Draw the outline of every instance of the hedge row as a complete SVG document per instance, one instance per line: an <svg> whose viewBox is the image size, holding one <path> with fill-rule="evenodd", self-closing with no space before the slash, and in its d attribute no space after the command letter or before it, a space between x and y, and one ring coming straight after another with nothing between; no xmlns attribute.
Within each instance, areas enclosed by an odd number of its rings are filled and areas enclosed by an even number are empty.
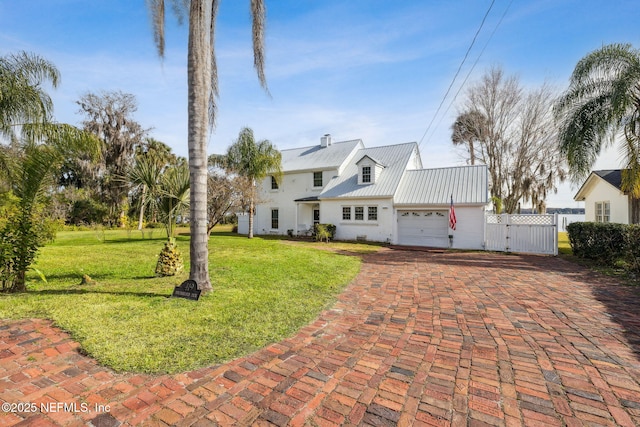
<svg viewBox="0 0 640 427"><path fill-rule="evenodd" d="M632 271L640 272L640 225L631 225L611 223L575 222L567 226L568 235L574 256L594 260L604 265L613 266L623 266Z"/></svg>

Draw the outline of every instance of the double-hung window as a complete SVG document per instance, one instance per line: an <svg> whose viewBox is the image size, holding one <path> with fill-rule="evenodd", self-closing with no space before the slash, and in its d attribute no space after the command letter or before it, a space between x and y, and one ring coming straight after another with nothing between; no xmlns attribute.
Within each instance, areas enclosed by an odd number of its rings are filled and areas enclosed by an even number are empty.
<svg viewBox="0 0 640 427"><path fill-rule="evenodd" d="M352 220L351 219L351 207L349 206L347 207L343 207L342 210L342 219L346 221Z"/></svg>
<svg viewBox="0 0 640 427"><path fill-rule="evenodd" d="M276 176L271 176L271 188L272 190L276 190L279 189L279 186L277 181L275 177Z"/></svg>
<svg viewBox="0 0 640 427"><path fill-rule="evenodd" d="M364 220L364 207L360 206L356 206L358 207L355 207L355 220Z"/></svg>
<svg viewBox="0 0 640 427"><path fill-rule="evenodd" d="M368 215L367 219L370 221L377 221L378 217L377 219L378 212L377 211L377 206L371 206L369 207L368 208Z"/></svg>
<svg viewBox="0 0 640 427"><path fill-rule="evenodd" d="M323 175L321 171L319 172L313 172L313 186L316 187L322 187L323 185Z"/></svg>
<svg viewBox="0 0 640 427"><path fill-rule="evenodd" d="M363 166L362 169L362 183L371 183L371 167L369 166Z"/></svg>
<svg viewBox="0 0 640 427"><path fill-rule="evenodd" d="M272 209L271 212L271 228L275 230L279 228L279 209Z"/></svg>

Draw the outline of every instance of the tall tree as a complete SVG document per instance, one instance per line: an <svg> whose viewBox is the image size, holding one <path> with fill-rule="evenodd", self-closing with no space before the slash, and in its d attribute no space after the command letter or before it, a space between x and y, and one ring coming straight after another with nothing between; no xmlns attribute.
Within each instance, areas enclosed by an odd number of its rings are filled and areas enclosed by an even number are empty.
<svg viewBox="0 0 640 427"><path fill-rule="evenodd" d="M236 174L246 179L250 184L248 199L249 201L249 232L248 237L253 239L253 223L255 206L255 202L257 195L257 182L262 180L269 175L273 175L279 180L282 173L281 164L281 154L271 142L267 140L263 140L256 142L254 136L252 129L245 127L240 132L237 140L228 149L226 155L212 158L214 162L228 171Z"/></svg>
<svg viewBox="0 0 640 427"><path fill-rule="evenodd" d="M127 180L123 179L133 163L136 147L141 144L147 131L133 119L132 115L137 109L137 102L134 95L117 91L99 94L89 93L82 96L78 102L81 111L86 117L83 124L85 130L94 134L103 141L103 149L100 161L95 165L97 169L93 172L100 184L101 198L110 206L110 222L115 225L125 216L127 197L130 189Z"/></svg>
<svg viewBox="0 0 640 427"><path fill-rule="evenodd" d="M556 105L556 115L560 123L560 148L567 161L573 182L581 182L590 171L602 149L611 146L617 139L622 155L622 190L633 197L632 222L636 223L640 222L640 210L637 202L640 197L640 51L629 44L610 44L590 53L578 62L571 76L569 87L562 95Z"/></svg>
<svg viewBox="0 0 640 427"><path fill-rule="evenodd" d="M216 17L220 0L171 0L171 4L180 21L188 15L189 34L187 67L188 73L188 133L189 165L191 186L190 201L190 226L191 230L190 251L190 279L195 280L202 291L206 292L212 289L208 268L207 195L207 139L209 127L213 128L215 121L218 90L216 58L214 49ZM263 0L250 0L252 20L254 63L261 85L266 89L266 79L264 71L264 36L266 11ZM168 0L147 0L151 12L156 46L160 56L164 57L165 39L165 11Z"/></svg>
<svg viewBox="0 0 640 427"><path fill-rule="evenodd" d="M557 182L565 179L562 158L557 147L557 133L552 114L553 91L545 85L535 90L523 91L516 77L506 77L500 68L492 68L479 82L468 89L462 111L456 122L461 124L457 132L458 125L454 124L453 143L467 139L467 149L472 150L474 159L488 166L490 178L490 188L492 199L501 201L506 213L516 212L520 201L529 202L540 212L545 212L545 200L549 192L557 190ZM474 144L469 144L468 140L472 140Z"/></svg>

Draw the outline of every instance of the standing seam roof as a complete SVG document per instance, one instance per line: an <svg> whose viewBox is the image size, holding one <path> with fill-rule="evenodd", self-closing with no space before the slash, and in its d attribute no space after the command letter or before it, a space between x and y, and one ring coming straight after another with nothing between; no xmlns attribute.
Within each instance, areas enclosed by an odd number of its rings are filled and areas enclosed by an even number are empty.
<svg viewBox="0 0 640 427"><path fill-rule="evenodd" d="M324 198L353 198L376 197L393 197L409 161L417 150L417 144L414 142L402 144L359 149L341 175L331 180L319 197ZM358 184L358 168L357 164L365 155L380 162L385 166L377 177L375 183L363 185Z"/></svg>
<svg viewBox="0 0 640 427"><path fill-rule="evenodd" d="M308 170L319 170L336 169L340 167L353 151L353 150L363 146L362 140L353 140L333 143L326 147L316 146L292 149L281 150L282 158L282 169L283 173Z"/></svg>
<svg viewBox="0 0 640 427"><path fill-rule="evenodd" d="M450 205L452 195L454 204L488 204L488 170L486 165L478 165L476 166L467 166L431 169L411 170L406 171L399 189L393 203L400 205L420 205L424 204L439 205Z"/></svg>

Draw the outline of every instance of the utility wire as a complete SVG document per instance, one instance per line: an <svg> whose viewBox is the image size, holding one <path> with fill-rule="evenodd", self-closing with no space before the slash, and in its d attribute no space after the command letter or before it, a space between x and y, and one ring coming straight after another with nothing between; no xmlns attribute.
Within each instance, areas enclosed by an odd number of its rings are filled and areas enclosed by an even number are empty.
<svg viewBox="0 0 640 427"><path fill-rule="evenodd" d="M486 19L490 12L496 0L492 0L490 5L482 20L481 24L476 32L470 45L466 52L464 57L453 78L453 79L441 101L438 107L436 112L433 117L419 142L418 146L420 147L425 137L429 131L445 101L463 66L478 36L485 23Z"/></svg>
<svg viewBox="0 0 640 427"><path fill-rule="evenodd" d="M433 135L451 107L455 102L458 96L464 87L471 74L475 68L488 45L498 28L500 26L510 7L514 0L511 0L501 17L478 56L475 61L450 103L438 122L438 123L431 134L427 139L427 143Z"/></svg>

